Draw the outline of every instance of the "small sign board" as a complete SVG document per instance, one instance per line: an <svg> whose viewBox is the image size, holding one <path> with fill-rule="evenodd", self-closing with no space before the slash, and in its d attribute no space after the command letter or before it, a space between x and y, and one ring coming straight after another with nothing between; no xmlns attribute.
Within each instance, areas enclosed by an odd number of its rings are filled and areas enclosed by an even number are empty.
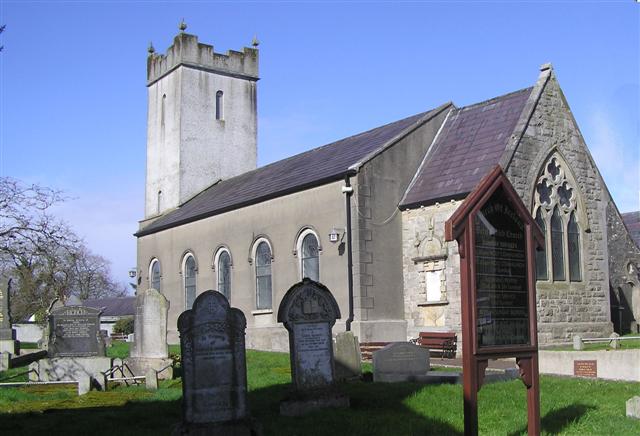
<svg viewBox="0 0 640 436"><path fill-rule="evenodd" d="M574 376L593 378L597 378L597 360L574 360Z"/></svg>

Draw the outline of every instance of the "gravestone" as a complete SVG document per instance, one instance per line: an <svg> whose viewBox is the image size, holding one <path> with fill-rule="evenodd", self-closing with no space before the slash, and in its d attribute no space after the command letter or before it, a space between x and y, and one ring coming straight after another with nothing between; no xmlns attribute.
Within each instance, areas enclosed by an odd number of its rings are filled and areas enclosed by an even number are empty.
<svg viewBox="0 0 640 436"><path fill-rule="evenodd" d="M359 378L362 372L361 365L361 353L358 339L351 331L343 332L337 334L333 345L334 347L335 375L336 380L344 380L348 379Z"/></svg>
<svg viewBox="0 0 640 436"><path fill-rule="evenodd" d="M388 345L373 353L373 376L375 382L392 382L415 381L424 381L430 368L430 364L429 349L425 348L406 342L397 342Z"/></svg>
<svg viewBox="0 0 640 436"><path fill-rule="evenodd" d="M288 290L280 304L278 312L278 322L282 322L289 333L290 358L292 377L295 389L290 397L281 403L281 414L291 416L303 414L311 410L324 407L349 407L349 398L340 394L334 389L335 372L331 329L340 313L336 300L328 289L319 283L306 278Z"/></svg>
<svg viewBox="0 0 640 436"><path fill-rule="evenodd" d="M85 393L87 387L95 383L105 389L103 373L111 367L111 359L105 356L105 345L99 328L101 310L89 307L75 305L71 306L62 306L55 301L50 307L47 330L48 338L47 348L48 357L32 363L29 368L37 371L30 374L30 380L49 381L61 381L72 380L77 381L82 388L80 392Z"/></svg>
<svg viewBox="0 0 640 436"><path fill-rule="evenodd" d="M131 347L130 358L127 359L127 364L135 375L146 375L149 369L159 371L158 375L159 379L171 379L173 375L172 360L168 358L167 333L167 318L169 307L169 302L163 294L153 288L138 292L136 299L136 314L134 324L134 342Z"/></svg>
<svg viewBox="0 0 640 436"><path fill-rule="evenodd" d="M49 357L92 357L105 355L100 333L100 316L101 310L89 307L79 306L64 306L52 310L48 317L49 327L49 340L48 353Z"/></svg>
<svg viewBox="0 0 640 436"><path fill-rule="evenodd" d="M12 327L10 312L10 296L12 279L8 279L2 278L0 282L0 353L4 352L12 354L16 354L16 334Z"/></svg>
<svg viewBox="0 0 640 436"><path fill-rule="evenodd" d="M632 418L640 420L640 396L635 396L626 401L626 416Z"/></svg>
<svg viewBox="0 0 640 436"><path fill-rule="evenodd" d="M226 297L218 292L210 290L199 295L193 304L193 308L182 313L178 319L178 326L182 358L182 386L183 390L182 421L173 434L245 434L249 435L252 427L248 412L245 349L246 318L240 309L230 307Z"/></svg>

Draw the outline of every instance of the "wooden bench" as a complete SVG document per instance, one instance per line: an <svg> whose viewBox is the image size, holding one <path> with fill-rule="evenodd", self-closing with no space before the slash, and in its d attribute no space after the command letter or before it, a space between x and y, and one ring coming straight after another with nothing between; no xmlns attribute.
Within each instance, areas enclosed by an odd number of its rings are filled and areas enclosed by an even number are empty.
<svg viewBox="0 0 640 436"><path fill-rule="evenodd" d="M420 332L418 338L412 341L417 345L427 348L431 351L436 351L440 352L443 358L455 358L457 346L457 335L453 332Z"/></svg>

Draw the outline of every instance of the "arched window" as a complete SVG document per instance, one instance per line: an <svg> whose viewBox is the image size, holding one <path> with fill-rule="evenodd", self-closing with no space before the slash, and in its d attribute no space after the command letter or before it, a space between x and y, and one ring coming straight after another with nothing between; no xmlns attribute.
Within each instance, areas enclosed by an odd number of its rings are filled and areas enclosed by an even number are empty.
<svg viewBox="0 0 640 436"><path fill-rule="evenodd" d="M162 210L162 192L160 189L157 194L157 214L161 214L160 213Z"/></svg>
<svg viewBox="0 0 640 436"><path fill-rule="evenodd" d="M268 243L264 240L259 242L256 248L255 255L256 287L256 308L259 310L272 308L272 281L271 266L272 256L271 249Z"/></svg>
<svg viewBox="0 0 640 436"><path fill-rule="evenodd" d="M216 110L215 114L216 120L222 120L223 118L223 91L219 90L216 93L216 105L215 110Z"/></svg>
<svg viewBox="0 0 640 436"><path fill-rule="evenodd" d="M561 218L558 207L555 207L551 219L551 237L553 269L553 277L554 281L561 281L565 280L564 257L564 225Z"/></svg>
<svg viewBox="0 0 640 436"><path fill-rule="evenodd" d="M580 230L575 216L575 212L571 212L570 219L568 225L568 250L569 272L570 281L581 281L580 243Z"/></svg>
<svg viewBox="0 0 640 436"><path fill-rule="evenodd" d="M542 216L541 208L538 208L536 213L535 220L542 232L545 237L545 243L541 249L536 251L536 276L538 280L548 280L547 260L546 247L546 228L544 220Z"/></svg>
<svg viewBox="0 0 640 436"><path fill-rule="evenodd" d="M160 292L161 290L161 270L160 263L158 259L153 259L150 265L149 273L150 287Z"/></svg>
<svg viewBox="0 0 640 436"><path fill-rule="evenodd" d="M579 216L581 209L581 203L575 183L559 154L555 153L544 165L535 187L533 208L536 212L535 219L545 236L545 246L543 250L536 253L536 275L538 280L549 280L549 270L552 269L551 277L553 281L581 281L581 254Z"/></svg>
<svg viewBox="0 0 640 436"><path fill-rule="evenodd" d="M196 262L194 256L188 253L185 257L183 267L184 292L185 294L185 309L191 309L195 300L196 296Z"/></svg>
<svg viewBox="0 0 640 436"><path fill-rule="evenodd" d="M217 290L225 296L229 301L231 294L231 258L229 253L226 249L222 249L218 251L216 268L217 274Z"/></svg>
<svg viewBox="0 0 640 436"><path fill-rule="evenodd" d="M308 230L301 234L300 238L301 240L299 249L300 257L300 266L301 278L307 277L315 281L319 281L319 244L316 236L312 231Z"/></svg>

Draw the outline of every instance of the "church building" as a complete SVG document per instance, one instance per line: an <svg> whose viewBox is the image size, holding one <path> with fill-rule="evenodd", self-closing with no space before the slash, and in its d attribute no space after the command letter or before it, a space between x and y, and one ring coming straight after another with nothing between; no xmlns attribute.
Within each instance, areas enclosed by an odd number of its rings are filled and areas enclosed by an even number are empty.
<svg viewBox="0 0 640 436"><path fill-rule="evenodd" d="M533 86L465 107L449 102L420 113L257 168L257 92L259 51L256 47L219 54L192 35L181 32L163 55L150 50L147 63L148 113L145 214L137 234L138 287L158 289L170 300L168 342L178 343L176 320L204 290L213 289L223 293L247 317L247 347L268 350L288 350L288 334L277 321L277 309L286 291L305 276L320 281L331 290L344 317L335 324L334 333L350 329L363 342L406 341L422 331L461 331L459 259L457 243L444 241L444 223L480 181L495 165L500 165L546 236L546 245L536 257L539 339L542 344L570 341L573 334L602 337L614 332L637 331L640 320L640 250L624 222L585 143L550 64L543 65Z"/></svg>

